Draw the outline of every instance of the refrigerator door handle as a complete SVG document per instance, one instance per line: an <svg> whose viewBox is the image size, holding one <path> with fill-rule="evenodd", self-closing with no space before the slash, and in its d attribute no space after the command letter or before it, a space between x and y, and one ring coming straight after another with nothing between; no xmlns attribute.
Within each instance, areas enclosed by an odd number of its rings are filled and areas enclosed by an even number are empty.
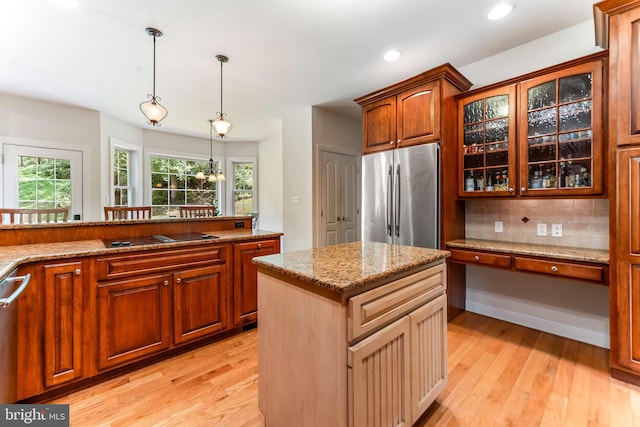
<svg viewBox="0 0 640 427"><path fill-rule="evenodd" d="M392 205L392 189L393 175L392 166L389 166L388 170L387 183L387 196L386 211L387 233L388 236L392 236L392 226L391 221L392 211L391 213Z"/></svg>
<svg viewBox="0 0 640 427"><path fill-rule="evenodd" d="M396 168L395 197L396 206L395 213L395 233L398 238L400 235L400 217L401 203L400 180L400 165L398 164Z"/></svg>

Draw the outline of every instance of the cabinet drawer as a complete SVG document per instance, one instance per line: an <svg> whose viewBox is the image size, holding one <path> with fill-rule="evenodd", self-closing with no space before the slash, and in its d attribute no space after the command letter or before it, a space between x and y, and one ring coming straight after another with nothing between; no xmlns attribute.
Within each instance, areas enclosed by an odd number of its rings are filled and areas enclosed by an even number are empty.
<svg viewBox="0 0 640 427"><path fill-rule="evenodd" d="M604 267L576 264L561 262L548 261L524 258L519 257L515 257L515 267L517 270L561 276L565 276L569 278L586 280L598 282L603 282L603 277Z"/></svg>
<svg viewBox="0 0 640 427"><path fill-rule="evenodd" d="M197 247L185 249L167 250L156 252L130 253L125 255L117 255L106 257L98 257L97 262L97 280L112 279L144 274L166 271L175 267L207 265L227 262L227 245L221 246L198 245Z"/></svg>
<svg viewBox="0 0 640 427"><path fill-rule="evenodd" d="M468 251L462 250L454 250L450 250L451 254L450 260L465 263L484 265L495 267L507 268L511 268L511 256L481 252Z"/></svg>
<svg viewBox="0 0 640 427"><path fill-rule="evenodd" d="M376 330L431 300L444 292L446 287L446 265L443 263L438 265L350 298L348 304L347 337L350 342Z"/></svg>

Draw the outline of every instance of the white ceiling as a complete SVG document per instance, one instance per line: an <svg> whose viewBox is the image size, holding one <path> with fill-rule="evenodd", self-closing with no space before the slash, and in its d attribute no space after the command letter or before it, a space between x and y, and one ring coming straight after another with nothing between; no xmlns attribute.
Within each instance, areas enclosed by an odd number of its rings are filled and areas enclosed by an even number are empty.
<svg viewBox="0 0 640 427"><path fill-rule="evenodd" d="M158 130L209 138L208 120L220 110L220 67L214 56L222 53L231 59L224 66L224 109L234 126L228 140L257 141L277 133L281 119L302 106L326 105L343 112L359 112L353 99L447 62L459 68L515 46L591 19L593 0L515 0L516 12L501 21L487 21L483 15L497 0L89 0L82 0L79 9L64 9L51 0L0 0L0 92L37 98L93 109L141 127L148 127L138 106L152 90L153 39L145 33L145 27L154 27L165 33L156 43L157 67L156 93L170 112ZM381 55L392 47L405 54L395 63L384 62Z"/></svg>

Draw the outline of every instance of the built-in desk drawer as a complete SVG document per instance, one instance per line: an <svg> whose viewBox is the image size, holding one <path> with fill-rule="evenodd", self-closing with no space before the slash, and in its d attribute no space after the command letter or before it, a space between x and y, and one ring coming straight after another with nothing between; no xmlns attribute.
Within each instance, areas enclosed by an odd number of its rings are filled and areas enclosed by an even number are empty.
<svg viewBox="0 0 640 427"><path fill-rule="evenodd" d="M602 282L605 268L600 266L576 264L572 263L551 261L540 260L528 258L515 257L515 266L516 270L553 275L562 276L573 279L579 279L597 282Z"/></svg>
<svg viewBox="0 0 640 427"><path fill-rule="evenodd" d="M446 286L446 265L443 263L424 270L350 298L348 304L348 338L350 342L377 330L383 326L408 313L444 293Z"/></svg>
<svg viewBox="0 0 640 427"><path fill-rule="evenodd" d="M484 252L466 251L467 250L450 249L451 255L450 260L453 261L472 264L484 265L494 267L507 268L511 268L511 256Z"/></svg>

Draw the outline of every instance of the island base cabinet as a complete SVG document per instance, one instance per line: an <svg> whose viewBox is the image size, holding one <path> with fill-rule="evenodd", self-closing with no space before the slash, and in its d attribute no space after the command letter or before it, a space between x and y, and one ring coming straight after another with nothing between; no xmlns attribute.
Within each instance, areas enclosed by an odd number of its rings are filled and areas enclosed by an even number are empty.
<svg viewBox="0 0 640 427"><path fill-rule="evenodd" d="M349 427L385 426L410 426L421 416L443 390L447 383L446 308L446 297L442 295L353 346L348 350L349 382Z"/></svg>
<svg viewBox="0 0 640 427"><path fill-rule="evenodd" d="M171 333L171 296L170 275L158 274L133 279L103 283L98 286L98 369L110 368L169 348Z"/></svg>

